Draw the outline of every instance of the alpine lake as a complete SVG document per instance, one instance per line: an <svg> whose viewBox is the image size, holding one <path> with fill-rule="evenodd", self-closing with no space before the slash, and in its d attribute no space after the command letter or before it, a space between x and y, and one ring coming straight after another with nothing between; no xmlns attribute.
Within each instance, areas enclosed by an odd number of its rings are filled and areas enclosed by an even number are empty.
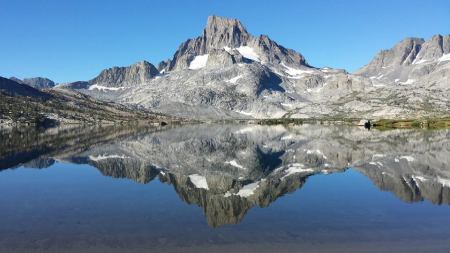
<svg viewBox="0 0 450 253"><path fill-rule="evenodd" d="M402 129L367 129L351 126L310 124L294 125L222 124L194 124L178 126L150 127L96 127L37 129L12 129L0 131L0 252L277 252L450 252L450 129Z"/></svg>

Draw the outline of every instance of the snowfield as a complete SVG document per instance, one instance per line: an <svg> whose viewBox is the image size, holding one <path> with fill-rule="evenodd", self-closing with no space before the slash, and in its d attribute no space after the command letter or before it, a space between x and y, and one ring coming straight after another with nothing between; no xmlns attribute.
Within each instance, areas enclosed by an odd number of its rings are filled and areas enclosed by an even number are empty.
<svg viewBox="0 0 450 253"><path fill-rule="evenodd" d="M196 188L209 190L209 188L205 177L197 174L192 174L194 175L189 175L189 178L192 183L193 183Z"/></svg>
<svg viewBox="0 0 450 253"><path fill-rule="evenodd" d="M209 54L204 54L206 55L200 55L195 57L191 62L189 66L189 69L193 70L200 69L205 67L209 56Z"/></svg>

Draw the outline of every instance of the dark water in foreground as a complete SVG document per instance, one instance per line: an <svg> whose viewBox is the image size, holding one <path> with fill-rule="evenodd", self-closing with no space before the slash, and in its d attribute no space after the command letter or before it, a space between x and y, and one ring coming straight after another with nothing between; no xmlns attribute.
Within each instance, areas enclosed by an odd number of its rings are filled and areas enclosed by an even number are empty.
<svg viewBox="0 0 450 253"><path fill-rule="evenodd" d="M353 127L304 125L295 127L236 125L198 125L166 129L122 129L102 128L49 131L44 133L32 132L2 132L0 148L0 252L295 252L450 252L450 130L433 131L417 130L369 131Z"/></svg>

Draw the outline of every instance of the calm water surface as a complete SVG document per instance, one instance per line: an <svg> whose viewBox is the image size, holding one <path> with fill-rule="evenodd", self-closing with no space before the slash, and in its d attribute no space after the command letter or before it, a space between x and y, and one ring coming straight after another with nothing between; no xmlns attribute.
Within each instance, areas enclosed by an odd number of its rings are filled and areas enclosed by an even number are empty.
<svg viewBox="0 0 450 253"><path fill-rule="evenodd" d="M307 125L297 126L219 125L197 125L163 129L89 128L67 130L27 131L1 131L0 156L0 252L230 252L420 252L450 252L450 130L414 130L370 131L352 127Z"/></svg>

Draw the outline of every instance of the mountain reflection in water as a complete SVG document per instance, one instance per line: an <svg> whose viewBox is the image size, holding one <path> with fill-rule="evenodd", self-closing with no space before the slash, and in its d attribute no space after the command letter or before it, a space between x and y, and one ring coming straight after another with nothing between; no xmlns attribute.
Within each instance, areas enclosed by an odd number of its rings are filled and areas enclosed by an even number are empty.
<svg viewBox="0 0 450 253"><path fill-rule="evenodd" d="M201 206L208 223L212 227L239 223L250 209L256 206L267 207L283 195L300 189L311 175L339 173L351 168L365 175L381 190L391 192L403 201L412 202L427 200L435 204L450 204L450 132L446 130L433 131L415 130L369 131L355 127L307 125L294 126L228 125L190 125L175 128L155 129L101 128L66 130L52 130L43 133L33 132L2 132L1 136L4 141L0 149L0 170L11 169L19 166L42 169L53 165L57 161L78 164L88 164L98 169L103 175L115 178L126 178L145 184L155 180L171 185L184 202Z"/></svg>

